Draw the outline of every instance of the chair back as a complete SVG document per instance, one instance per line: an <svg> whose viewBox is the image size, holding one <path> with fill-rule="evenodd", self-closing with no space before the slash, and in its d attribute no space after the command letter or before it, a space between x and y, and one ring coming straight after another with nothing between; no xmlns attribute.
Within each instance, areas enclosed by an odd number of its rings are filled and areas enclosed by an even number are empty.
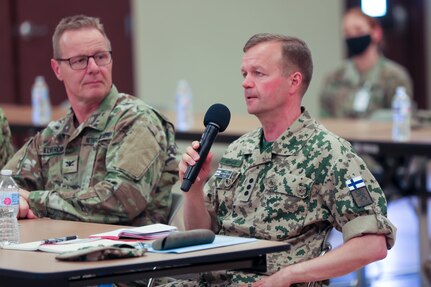
<svg viewBox="0 0 431 287"><path fill-rule="evenodd" d="M183 197L182 193L176 192L172 192L172 199L171 208L168 217L168 224L171 225L181 207L183 203Z"/></svg>

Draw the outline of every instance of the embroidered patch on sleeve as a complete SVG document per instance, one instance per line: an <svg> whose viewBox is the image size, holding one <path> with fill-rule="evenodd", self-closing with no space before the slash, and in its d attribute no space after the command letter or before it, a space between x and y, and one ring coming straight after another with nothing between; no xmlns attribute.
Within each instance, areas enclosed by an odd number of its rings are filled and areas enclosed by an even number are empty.
<svg viewBox="0 0 431 287"><path fill-rule="evenodd" d="M345 182L350 191L351 194L354 202L356 206L361 208L362 207L369 205L373 203L373 201L369 193L361 176L360 176L350 179Z"/></svg>

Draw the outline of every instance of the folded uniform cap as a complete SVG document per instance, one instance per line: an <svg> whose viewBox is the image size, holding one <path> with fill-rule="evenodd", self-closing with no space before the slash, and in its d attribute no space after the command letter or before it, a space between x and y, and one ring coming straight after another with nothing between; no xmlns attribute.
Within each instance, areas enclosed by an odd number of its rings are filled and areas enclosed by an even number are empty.
<svg viewBox="0 0 431 287"><path fill-rule="evenodd" d="M164 250L177 248L190 246L204 244L212 243L215 239L215 235L213 231L206 229L194 229L196 230L182 231L178 232L174 232L163 238L156 240L152 243L152 248L156 250Z"/></svg>
<svg viewBox="0 0 431 287"><path fill-rule="evenodd" d="M54 257L58 260L67 261L98 261L110 259L128 258L135 257L139 257L144 255L147 250L146 248L135 248L133 245L119 244L118 245L108 246L99 246L84 248L74 251L62 253Z"/></svg>

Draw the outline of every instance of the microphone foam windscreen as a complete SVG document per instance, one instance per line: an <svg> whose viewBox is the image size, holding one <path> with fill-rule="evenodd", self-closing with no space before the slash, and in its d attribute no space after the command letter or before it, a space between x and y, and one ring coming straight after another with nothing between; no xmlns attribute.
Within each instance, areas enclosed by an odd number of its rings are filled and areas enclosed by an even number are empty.
<svg viewBox="0 0 431 287"><path fill-rule="evenodd" d="M196 245L212 243L215 239L215 235L213 231L206 229L197 229L193 230L174 232L163 238L155 240L152 244L153 249L158 250L163 250L177 248L192 246Z"/></svg>
<svg viewBox="0 0 431 287"><path fill-rule="evenodd" d="M219 131L222 132L226 129L230 121L230 119L231 115L229 110L225 105L218 103L216 103L211 106L207 111L204 118L204 124L206 127L209 123L213 123L219 126Z"/></svg>

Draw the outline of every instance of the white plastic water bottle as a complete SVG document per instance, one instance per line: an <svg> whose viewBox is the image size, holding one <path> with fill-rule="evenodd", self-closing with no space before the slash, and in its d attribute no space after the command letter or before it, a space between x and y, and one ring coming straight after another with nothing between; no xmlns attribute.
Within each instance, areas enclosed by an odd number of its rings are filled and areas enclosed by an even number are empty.
<svg viewBox="0 0 431 287"><path fill-rule="evenodd" d="M411 125L411 102L409 96L408 96L404 87L397 87L392 103L392 116L393 120L392 127L392 137L394 141L406 141L410 139Z"/></svg>
<svg viewBox="0 0 431 287"><path fill-rule="evenodd" d="M31 95L32 93L32 120L34 125L39 126L45 126L50 122L51 118L51 106L49 96L49 90L47 85L43 76L37 76L33 85Z"/></svg>
<svg viewBox="0 0 431 287"><path fill-rule="evenodd" d="M17 217L19 210L19 188L13 179L11 170L1 170L0 187L0 246L11 244L19 243L19 229Z"/></svg>
<svg viewBox="0 0 431 287"><path fill-rule="evenodd" d="M192 94L190 86L186 80L180 80L177 85L176 96L176 129L179 131L185 131L189 130L193 127L194 123L194 118L192 98Z"/></svg>

